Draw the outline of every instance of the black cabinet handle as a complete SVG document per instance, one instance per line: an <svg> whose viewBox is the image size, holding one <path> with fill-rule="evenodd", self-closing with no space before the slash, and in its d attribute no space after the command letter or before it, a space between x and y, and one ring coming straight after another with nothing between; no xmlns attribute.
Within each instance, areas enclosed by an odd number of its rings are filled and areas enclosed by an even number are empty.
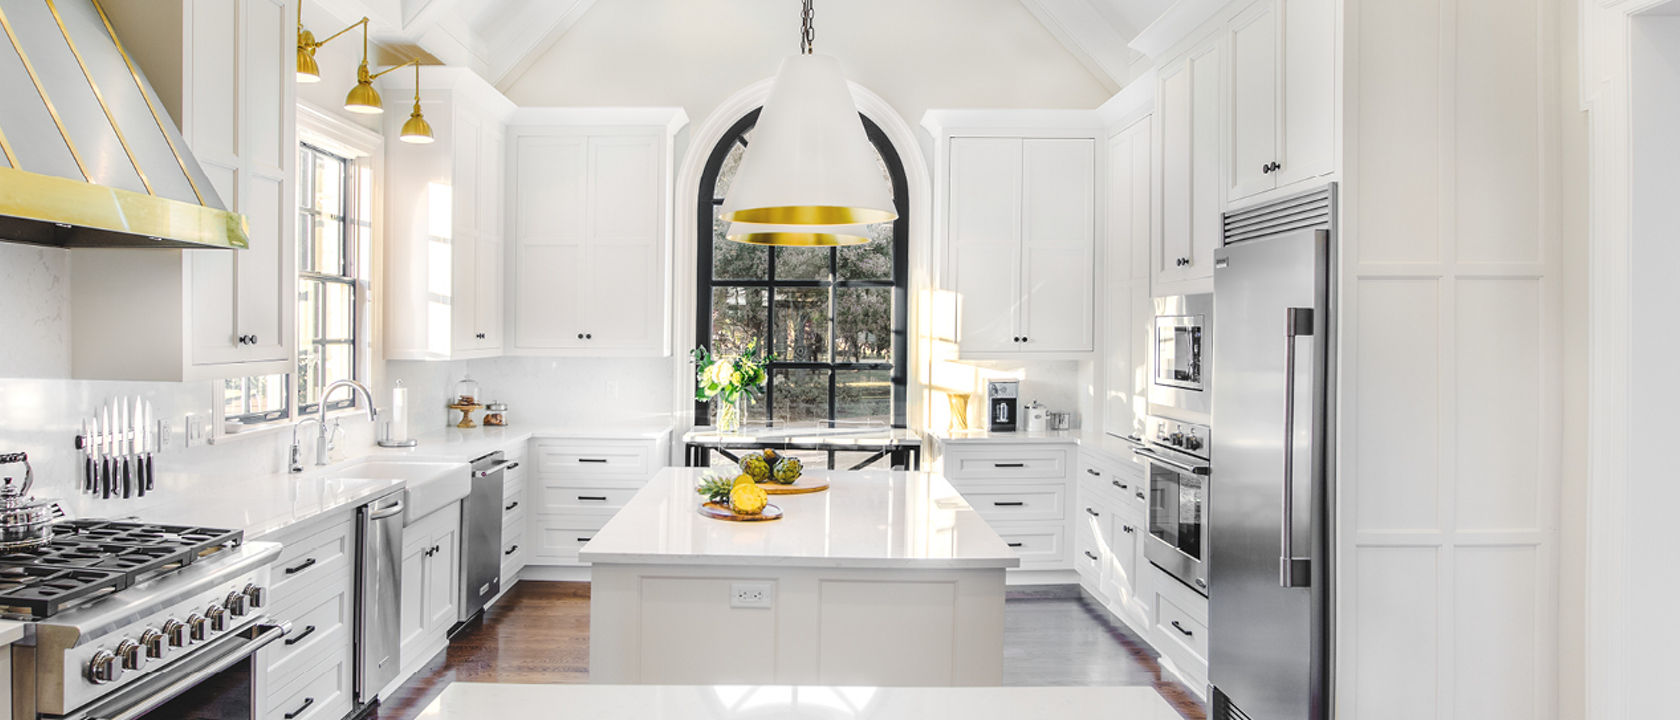
<svg viewBox="0 0 1680 720"><path fill-rule="evenodd" d="M1022 547L1023 543L1019 542L1010 542L1006 543L1008 547L1017 548Z"/></svg>
<svg viewBox="0 0 1680 720"><path fill-rule="evenodd" d="M602 464L608 463L608 460L604 458L578 458L577 462L581 463Z"/></svg>
<svg viewBox="0 0 1680 720"><path fill-rule="evenodd" d="M303 714L307 709L313 705L314 701L314 697L307 697L304 701L297 709L284 715L285 720L292 720Z"/></svg>
<svg viewBox="0 0 1680 720"><path fill-rule="evenodd" d="M513 544L508 550L504 551L504 556L510 556L519 550L519 544Z"/></svg>
<svg viewBox="0 0 1680 720"><path fill-rule="evenodd" d="M310 625L295 636L287 638L283 643L287 646L291 646L301 642L313 633L317 629L315 625Z"/></svg>
<svg viewBox="0 0 1680 720"><path fill-rule="evenodd" d="M286 568L284 574L291 575L304 571L318 563L315 557L308 558L302 563L294 567Z"/></svg>
<svg viewBox="0 0 1680 720"><path fill-rule="evenodd" d="M512 462L503 467L504 471L511 471L516 469L520 467L520 462Z"/></svg>
<svg viewBox="0 0 1680 720"><path fill-rule="evenodd" d="M1170 623L1172 627L1187 637L1193 636L1193 632L1183 627L1178 621L1175 620Z"/></svg>
<svg viewBox="0 0 1680 720"><path fill-rule="evenodd" d="M1023 343L1030 342L1030 338L1028 336L1024 336L1020 339Z"/></svg>
<svg viewBox="0 0 1680 720"><path fill-rule="evenodd" d="M994 467L1002 469L1015 468L1024 468L1026 463L994 463Z"/></svg>
<svg viewBox="0 0 1680 720"><path fill-rule="evenodd" d="M1092 468L1086 468L1085 470L1090 476L1100 477L1101 473L1097 470Z"/></svg>
<svg viewBox="0 0 1680 720"><path fill-rule="evenodd" d="M1135 492L1135 497L1139 500L1146 500L1146 495L1141 491Z"/></svg>
<svg viewBox="0 0 1680 720"><path fill-rule="evenodd" d="M585 336L581 333L578 333L577 336L578 339L583 339L584 337Z"/></svg>
<svg viewBox="0 0 1680 720"><path fill-rule="evenodd" d="M587 543L593 539L589 537L579 537L575 540L580 543Z"/></svg>
<svg viewBox="0 0 1680 720"><path fill-rule="evenodd" d="M1111 483L1113 486L1122 490L1128 490L1130 485L1121 482L1117 480L1111 480Z"/></svg>
<svg viewBox="0 0 1680 720"><path fill-rule="evenodd" d="M475 336L476 338L481 340L486 338L486 334L484 333L477 333Z"/></svg>
<svg viewBox="0 0 1680 720"><path fill-rule="evenodd" d="M1100 513L1092 508L1086 506L1085 510L1090 516L1095 517L1100 517Z"/></svg>
<svg viewBox="0 0 1680 720"><path fill-rule="evenodd" d="M520 503L518 501L514 501L504 507L504 511L510 511L518 507Z"/></svg>
<svg viewBox="0 0 1680 720"><path fill-rule="evenodd" d="M594 501L605 502L608 498L604 496L578 496L578 501Z"/></svg>
<svg viewBox="0 0 1680 720"><path fill-rule="evenodd" d="M1024 501L994 501L994 506L1003 507L1011 507L1024 506Z"/></svg>
<svg viewBox="0 0 1680 720"><path fill-rule="evenodd" d="M1083 550L1083 554L1093 561L1100 560L1098 556L1092 552L1088 550L1084 551Z"/></svg>
<svg viewBox="0 0 1680 720"><path fill-rule="evenodd" d="M1122 525L1123 532L1130 534L1135 532L1135 527L1130 525Z"/></svg>

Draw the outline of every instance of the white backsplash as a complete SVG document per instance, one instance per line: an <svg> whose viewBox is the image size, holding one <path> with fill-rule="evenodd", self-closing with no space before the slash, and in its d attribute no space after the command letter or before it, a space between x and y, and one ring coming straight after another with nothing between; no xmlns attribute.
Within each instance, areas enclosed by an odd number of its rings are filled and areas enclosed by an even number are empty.
<svg viewBox="0 0 1680 720"><path fill-rule="evenodd" d="M64 377L68 375L70 360L69 295L70 250L0 242L0 377Z"/></svg>
<svg viewBox="0 0 1680 720"><path fill-rule="evenodd" d="M387 361L386 376L382 382L382 403L388 404L389 389L399 378L410 391L410 424L415 434L454 424L459 414L446 408L458 381L469 374L480 385L481 401L505 402L510 406L509 420L514 425L547 426L647 420L670 416L673 393L672 358L563 358L505 357L445 362Z"/></svg>

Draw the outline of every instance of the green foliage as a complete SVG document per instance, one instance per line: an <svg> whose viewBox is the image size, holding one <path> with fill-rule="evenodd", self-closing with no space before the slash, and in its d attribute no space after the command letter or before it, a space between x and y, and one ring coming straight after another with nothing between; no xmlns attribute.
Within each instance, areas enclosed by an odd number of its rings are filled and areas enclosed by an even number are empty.
<svg viewBox="0 0 1680 720"><path fill-rule="evenodd" d="M736 356L714 357L706 347L697 347L690 353L696 366L696 399L703 402L718 398L733 404L740 396L755 397L761 393L768 379L767 365L774 360L774 355L763 352L754 340L748 344L743 352Z"/></svg>
<svg viewBox="0 0 1680 720"><path fill-rule="evenodd" d="M733 478L717 474L708 473L702 478L700 483L697 487L697 493L706 497L707 501L725 505L729 504L730 493L733 487Z"/></svg>

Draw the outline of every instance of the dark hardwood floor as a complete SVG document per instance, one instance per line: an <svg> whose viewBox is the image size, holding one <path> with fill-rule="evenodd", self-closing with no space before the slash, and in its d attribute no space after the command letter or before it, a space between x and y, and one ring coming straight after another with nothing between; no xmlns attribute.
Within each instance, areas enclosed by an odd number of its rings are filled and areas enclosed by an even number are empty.
<svg viewBox="0 0 1680 720"><path fill-rule="evenodd" d="M550 683L584 683L588 682L589 590L588 583L520 582L480 620L462 633L368 717L383 720L413 720L451 682ZM1006 685L1035 686L1074 685L1152 686L1187 720L1205 720L1206 710L1183 685L1164 675L1150 646L1074 587L1012 591L1006 603L1004 676Z"/></svg>

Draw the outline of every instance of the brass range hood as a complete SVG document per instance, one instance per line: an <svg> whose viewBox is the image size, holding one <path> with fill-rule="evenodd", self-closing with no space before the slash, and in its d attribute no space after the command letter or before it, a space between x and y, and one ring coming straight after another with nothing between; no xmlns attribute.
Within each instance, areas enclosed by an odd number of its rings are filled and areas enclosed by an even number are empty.
<svg viewBox="0 0 1680 720"><path fill-rule="evenodd" d="M98 0L0 0L0 155L0 240L63 247L248 248L248 230L245 218L227 210L143 74L124 49Z"/></svg>

